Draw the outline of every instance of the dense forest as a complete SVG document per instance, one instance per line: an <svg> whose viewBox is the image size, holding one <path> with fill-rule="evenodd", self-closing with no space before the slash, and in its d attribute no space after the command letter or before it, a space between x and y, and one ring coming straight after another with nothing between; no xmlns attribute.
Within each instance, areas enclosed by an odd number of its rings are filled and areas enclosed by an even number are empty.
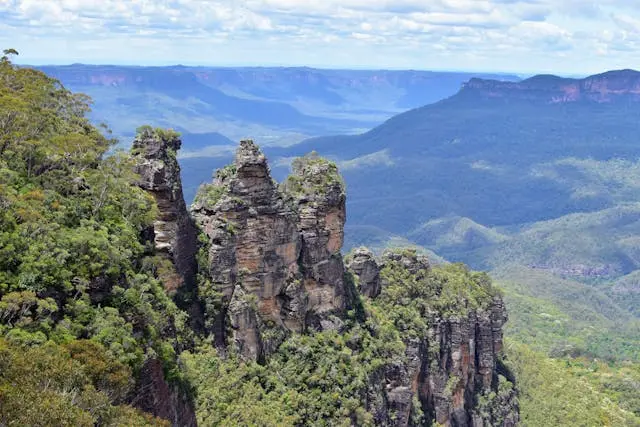
<svg viewBox="0 0 640 427"><path fill-rule="evenodd" d="M638 366L581 359L552 360L516 340L526 337L522 333L506 343L507 358L498 350L486 383L479 379L470 384L449 365L456 342L434 339L468 321L474 331L489 314L501 317L490 326L502 325L501 293L486 274L473 272L459 264L433 266L412 250L389 252L379 262L379 290L366 289L362 270L345 269L345 303L334 327L307 328L302 334L268 324L260 325L259 337L264 343L277 342L262 358L250 359L227 338L228 347L215 344L214 326L225 303L206 267L211 250L204 231L199 229L198 274L193 292L176 292L174 265L154 246L153 228L161 214L157 200L137 184L136 155L118 151L106 127L96 127L88 120L89 98L72 93L44 73L11 64L12 51L6 51L0 62L0 425L127 426L193 424L188 414L192 410L199 425L429 425L443 419L449 426L456 417L473 417L486 425L511 425L518 404L522 423L529 426L610 425L639 425ZM319 197L327 186L345 192L338 175L318 176L316 170L338 172L331 163L311 155L298 161L292 178L273 192L279 207L294 217L299 210L322 207ZM199 202L203 210L219 211L225 203L245 203L230 192L239 178L237 167L220 170L212 187L204 187ZM432 375L441 403L427 393L411 393L407 405L403 385L412 371L412 355L421 359L420 377ZM170 395L171 405L181 408L170 414L144 400L158 391L160 382ZM137 136L172 144L179 136L174 133L143 126ZM249 295L241 301L243 309L255 315L261 302ZM475 393L463 413L450 410L470 392ZM397 397L375 387L389 386L397 386ZM237 237L242 233L227 222L225 232ZM346 264L353 267L357 253L346 257Z"/></svg>

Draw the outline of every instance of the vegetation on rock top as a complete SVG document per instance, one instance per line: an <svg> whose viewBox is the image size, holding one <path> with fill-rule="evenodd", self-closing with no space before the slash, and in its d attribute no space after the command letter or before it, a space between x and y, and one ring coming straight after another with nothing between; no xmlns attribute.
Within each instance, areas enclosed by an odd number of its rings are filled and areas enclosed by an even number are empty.
<svg viewBox="0 0 640 427"><path fill-rule="evenodd" d="M335 163L319 156L316 152L312 152L304 156L296 158L291 162L292 174L287 177L282 186L284 192L295 198L304 197L321 197L331 190L337 190L338 194L345 194L345 186L344 181L341 176Z"/></svg>

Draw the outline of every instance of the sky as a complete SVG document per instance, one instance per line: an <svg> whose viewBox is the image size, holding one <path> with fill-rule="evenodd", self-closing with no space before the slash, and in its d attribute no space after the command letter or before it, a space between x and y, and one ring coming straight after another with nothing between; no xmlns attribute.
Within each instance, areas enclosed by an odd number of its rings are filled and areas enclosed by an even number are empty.
<svg viewBox="0 0 640 427"><path fill-rule="evenodd" d="M15 48L21 53L17 62L32 64L61 64L74 63L152 65L219 65L307 66L330 68L370 68L492 71L580 75L624 68L640 69L640 0L246 0L0 0L0 48Z"/></svg>

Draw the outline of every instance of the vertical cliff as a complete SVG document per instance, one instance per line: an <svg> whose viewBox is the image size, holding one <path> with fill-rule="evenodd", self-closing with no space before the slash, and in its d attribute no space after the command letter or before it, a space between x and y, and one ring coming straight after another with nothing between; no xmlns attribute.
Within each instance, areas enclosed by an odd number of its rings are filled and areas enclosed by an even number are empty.
<svg viewBox="0 0 640 427"><path fill-rule="evenodd" d="M166 255L173 261L177 275L164 281L167 291L173 292L183 287L193 287L195 282L196 266L195 260L196 240L196 229L190 217L184 200L179 167L176 156L181 146L181 141L176 133L169 131L156 130L149 128L142 128L133 142L132 152L136 161L135 170L140 178L137 184L154 196L158 209L158 217L153 226L153 235L155 247L158 252Z"/></svg>
<svg viewBox="0 0 640 427"><path fill-rule="evenodd" d="M483 275L474 276L465 271L454 271L465 283L451 283L457 278L432 271L427 259L411 251L386 252L381 260L376 260L366 249L358 249L349 258L349 268L356 277L361 292L370 297L382 300L372 302L374 306L378 304L383 308L395 305L406 306L407 311L403 311L401 335L406 347L403 362L384 365L377 380L383 383L382 387L376 383L370 385L371 402L378 402L370 408L379 423L400 426L413 425L412 416L418 408L423 412L426 420L448 426L515 426L518 422L518 409L517 396L512 384L514 379L502 363L502 327L508 318L501 298L488 287L488 278ZM407 315L413 307L409 298L427 301L421 307L421 317L412 319ZM382 288L381 294L375 293L379 276ZM394 420L389 420L389 414L394 414ZM454 286L462 287L451 292Z"/></svg>
<svg viewBox="0 0 640 427"><path fill-rule="evenodd" d="M145 127L140 130L133 143L132 152L134 160L134 168L139 178L137 185L148 192L154 197L157 207L157 218L153 224L153 229L148 231L148 238L153 240L155 254L167 260L159 263L160 270L155 273L162 282L167 293L191 315L191 324L195 331L200 330L201 309L197 300L196 281L197 267L196 263L197 235L195 225L187 210L183 196L179 165L176 156L181 144L178 135L172 132ZM149 357L145 362L138 377L132 399L133 405L156 416L171 421L174 426L193 426L197 425L194 407L188 396L174 384L167 381L162 363L158 357ZM172 323L166 334L175 334L176 325ZM173 351L182 351L179 347Z"/></svg>
<svg viewBox="0 0 640 427"><path fill-rule="evenodd" d="M294 160L292 164L292 175L282 184L282 190L298 214L297 226L301 237L302 244L300 262L303 278L303 287L308 299L306 325L316 330L336 329L341 325L340 317L346 305L345 299L344 268L341 250L344 240L344 227L346 219L346 197L344 184L335 164L326 161L313 153L307 156Z"/></svg>
<svg viewBox="0 0 640 427"><path fill-rule="evenodd" d="M175 385L169 384L165 376L162 364L158 359L148 359L143 366L138 379L135 392L131 402L132 405L155 416L168 421L175 427L193 427L197 426L197 421L194 407L189 396L183 391L176 389Z"/></svg>

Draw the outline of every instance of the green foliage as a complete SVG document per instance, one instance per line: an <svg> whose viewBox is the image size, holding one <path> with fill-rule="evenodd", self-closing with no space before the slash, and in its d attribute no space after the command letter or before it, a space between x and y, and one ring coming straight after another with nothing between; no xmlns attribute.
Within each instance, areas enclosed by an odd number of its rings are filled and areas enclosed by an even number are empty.
<svg viewBox="0 0 640 427"><path fill-rule="evenodd" d="M75 341L63 347L50 343L37 347L25 347L0 339L0 424L8 426L45 426L49 425L72 426L92 426L96 425L115 426L125 425L152 426L169 425L162 421L146 416L132 408L120 404L131 386L130 378L131 373L128 367L105 355L104 349L97 344L85 341Z"/></svg>
<svg viewBox="0 0 640 427"><path fill-rule="evenodd" d="M86 97L70 93L56 81L37 71L15 67L6 58L0 64L0 349L3 365L0 369L0 425L160 425L129 408L118 407L131 390L132 382L146 358L157 357L162 361L167 378L176 385L184 381L174 352L189 345L193 338L187 327L187 315L178 309L157 278L162 272L149 244L141 238L158 214L154 199L135 185L134 163L128 154L116 151L106 155L116 142L107 138L85 118L90 106ZM156 130L164 138L178 138L176 133Z"/></svg>
<svg viewBox="0 0 640 427"><path fill-rule="evenodd" d="M4 49L3 52L4 57L3 58L4 60L8 60L9 56L13 55L17 56L19 55L18 51L12 48L8 48L10 49Z"/></svg>
<svg viewBox="0 0 640 427"><path fill-rule="evenodd" d="M198 243L199 247L196 255L198 268L197 281L198 291L198 295L204 306L205 318L205 325L209 331L214 329L217 318L222 309L223 295L215 285L211 281L209 273L209 258L210 242L208 236L201 230L198 234Z"/></svg>
<svg viewBox="0 0 640 427"><path fill-rule="evenodd" d="M296 158L292 162L292 172L282 184L283 191L295 198L303 196L323 196L329 189L338 188L343 194L345 191L345 184L342 177L338 171L337 165L333 162L321 157L316 152L312 152L304 156Z"/></svg>
<svg viewBox="0 0 640 427"><path fill-rule="evenodd" d="M605 395L601 387L594 386L591 379L575 374L572 370L572 366L563 361L550 359L530 349L524 345L512 342L507 344L507 353L511 366L518 379L519 396L522 424L526 426L640 426L640 418L632 413L622 408Z"/></svg>
<svg viewBox="0 0 640 427"><path fill-rule="evenodd" d="M451 264L420 270L416 273L412 272L400 259L386 262L381 274L384 284L382 293L374 304L390 315L396 328L404 334L414 338L424 337L428 329L430 317L436 313L442 317L461 317L466 315L469 311L487 306L498 293L497 289L492 286L490 278L484 273L473 272L461 264ZM404 255L410 259L416 259L416 250L410 250Z"/></svg>
<svg viewBox="0 0 640 427"><path fill-rule="evenodd" d="M184 361L190 379L198 391L196 400L198 421L199 425L235 426L239 425L254 426L293 425L297 423L299 418L291 414L289 408L285 405L286 400L272 391L267 390L264 385L267 371L264 367L251 363L247 364L239 362L235 359L225 360L219 357L209 344L196 354L183 353L181 357Z"/></svg>
<svg viewBox="0 0 640 427"><path fill-rule="evenodd" d="M212 208L216 205L229 190L228 186L229 184L229 180L235 176L237 172L235 164L230 164L217 170L215 174L215 183L204 183L199 187L194 200L194 203L199 204L205 207Z"/></svg>
<svg viewBox="0 0 640 427"><path fill-rule="evenodd" d="M164 141L174 141L180 139L180 133L172 129L167 129L159 127L155 128L149 125L144 125L136 128L136 133L137 137L142 138L158 138Z"/></svg>
<svg viewBox="0 0 640 427"><path fill-rule="evenodd" d="M400 261L388 262L382 275L386 283L382 294L377 300L364 300L354 303L359 308L350 311L342 331L329 331L289 336L268 359L265 366L239 361L233 354L225 360L208 347L182 356L188 366L188 375L195 387L199 422L204 425L279 425L285 424L306 425L374 425L374 417L366 410L367 392L372 381L379 381L384 369L391 365L406 363L406 341L425 338L431 320L437 312L447 316L460 316L474 308L485 307L496 294L486 275L472 272L458 264L432 270L424 268L412 272ZM416 405L411 417L419 424L425 419L420 405ZM405 256L415 259L418 254L411 250L403 252ZM264 424L256 423L255 420L265 420Z"/></svg>
<svg viewBox="0 0 640 427"><path fill-rule="evenodd" d="M295 335L286 340L264 366L253 363L242 362L233 356L226 360L221 358L208 346L193 354L185 353L181 357L185 362L188 374L197 391L197 400L199 423L205 425L351 425L373 425L372 417L363 406L369 379L391 356L402 358L403 345L396 340L396 348L389 352L390 344L381 337L375 337L366 329L355 325L341 335L335 331L318 333L311 335Z"/></svg>
<svg viewBox="0 0 640 427"><path fill-rule="evenodd" d="M217 170L215 175L217 179L223 182L224 182L230 178L235 176L237 172L237 168L234 162L230 164Z"/></svg>
<svg viewBox="0 0 640 427"><path fill-rule="evenodd" d="M385 362L388 358L385 345L366 330L356 326L354 328L341 334L334 331L318 333L311 336L296 335L285 341L268 363L268 372L276 373L269 378L277 394L283 396L285 403L300 419L303 425L372 425L373 418L366 410L363 405L370 378Z"/></svg>
<svg viewBox="0 0 640 427"><path fill-rule="evenodd" d="M622 409L634 413L640 423L640 363L625 362L605 363L601 361L582 358L576 359L568 359L563 362L570 373L577 377L588 381L591 386L599 392L606 395L619 405Z"/></svg>
<svg viewBox="0 0 640 427"><path fill-rule="evenodd" d="M225 193L226 189L222 186L217 184L203 183L199 188L194 200L194 203L199 204L203 206L209 207L213 207L222 197Z"/></svg>
<svg viewBox="0 0 640 427"><path fill-rule="evenodd" d="M506 326L506 335L535 349L555 357L569 356L573 357L582 356L607 360L625 360L640 361L640 324L629 313L621 309L608 297L591 286L579 282L559 278L547 272L519 267L511 267L493 273L500 286L504 290L505 299L510 315L510 320Z"/></svg>

